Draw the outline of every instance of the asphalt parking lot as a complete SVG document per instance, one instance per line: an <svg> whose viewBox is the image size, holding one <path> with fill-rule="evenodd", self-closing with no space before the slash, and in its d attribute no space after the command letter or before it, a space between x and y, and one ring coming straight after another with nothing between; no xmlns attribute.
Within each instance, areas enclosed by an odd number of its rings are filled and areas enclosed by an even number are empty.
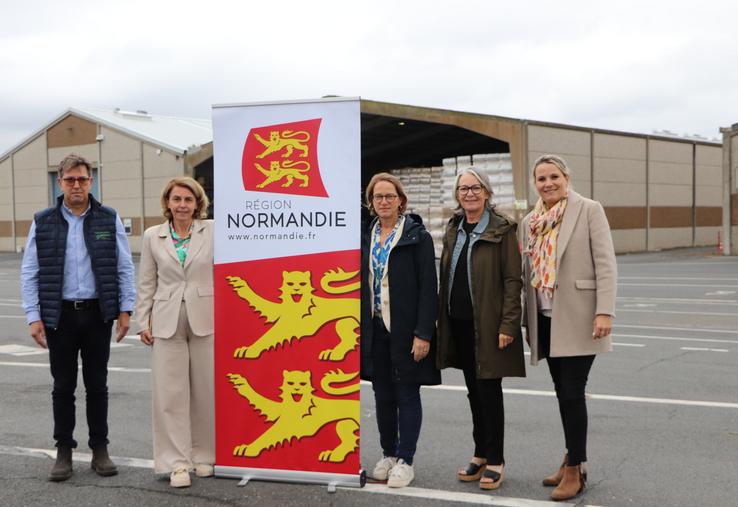
<svg viewBox="0 0 738 507"><path fill-rule="evenodd" d="M243 487L228 479L194 479L191 489L173 490L165 479L155 477L151 469L149 350L131 336L112 349L110 364L110 449L122 473L112 478L99 478L89 468L89 457L82 446L76 454L75 475L64 484L45 481L53 456L50 384L47 356L30 338L19 301L19 255L0 253L0 506L50 505L284 505L477 505L546 506L549 492L539 481L559 465L564 439L546 365L528 368L528 378L505 380L506 430L506 480L499 491L483 494L475 484L458 483L454 471L468 460L472 451L470 416L460 373L446 370L442 387L423 389L424 423L415 464L416 479L411 488L393 491L375 484L328 493L324 486L253 482ZM614 333L614 352L597 357L588 386L590 423L589 442L589 484L586 492L575 500L578 505L627 506L653 506L738 505L738 257L715 257L710 250L691 250L620 256L617 310ZM369 470L380 456L370 386L362 386L362 465ZM78 440L85 442L84 403L78 404ZM80 387L77 399L85 398Z"/></svg>

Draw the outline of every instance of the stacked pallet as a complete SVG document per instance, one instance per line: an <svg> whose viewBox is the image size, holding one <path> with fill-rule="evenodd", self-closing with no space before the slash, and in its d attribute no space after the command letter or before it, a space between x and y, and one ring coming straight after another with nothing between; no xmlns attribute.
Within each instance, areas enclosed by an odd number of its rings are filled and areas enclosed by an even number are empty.
<svg viewBox="0 0 738 507"><path fill-rule="evenodd" d="M390 172L400 179L408 196L408 212L418 214L433 238L436 257L440 257L442 246L442 240L448 220L453 214L457 206L454 196L454 184L458 172L470 167L488 176L493 192L493 201L501 211L506 212L513 209L515 200L511 160L508 152L497 154L482 154L454 157L443 159L441 167L395 169Z"/></svg>

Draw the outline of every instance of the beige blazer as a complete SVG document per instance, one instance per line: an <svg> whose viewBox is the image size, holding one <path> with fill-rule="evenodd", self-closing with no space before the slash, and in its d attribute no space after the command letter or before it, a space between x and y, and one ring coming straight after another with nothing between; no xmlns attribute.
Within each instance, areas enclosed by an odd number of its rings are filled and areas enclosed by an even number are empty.
<svg viewBox="0 0 738 507"><path fill-rule="evenodd" d="M557 242L557 280L553 299L550 353L553 357L590 355L613 350L610 337L594 340L592 336L594 319L597 314L614 315L617 284L617 266L609 224L600 203L586 198L570 190L569 199L562 221ZM536 290L531 286L530 257L523 255L524 299L523 324L527 329L527 338L531 351L531 364L536 365L539 359L538 354L537 324L538 318ZM518 232L524 250L527 244L528 229L531 213L526 216Z"/></svg>
<svg viewBox="0 0 738 507"><path fill-rule="evenodd" d="M192 235L184 267L181 266L174 247L167 222L147 229L144 234L139 270L136 303L134 317L138 332L149 328L155 338L170 338L176 331L181 302L185 302L189 325L197 336L205 336L213 334L213 220L194 220Z"/></svg>

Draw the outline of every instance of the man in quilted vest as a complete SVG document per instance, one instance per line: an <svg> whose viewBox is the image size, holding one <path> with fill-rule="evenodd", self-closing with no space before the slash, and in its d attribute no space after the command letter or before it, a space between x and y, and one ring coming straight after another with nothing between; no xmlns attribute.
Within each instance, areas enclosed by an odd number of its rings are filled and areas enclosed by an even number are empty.
<svg viewBox="0 0 738 507"><path fill-rule="evenodd" d="M117 321L115 337L118 342L126 335L135 298L132 259L124 227L116 211L99 203L90 193L92 178L89 161L78 155L69 154L59 164L57 182L63 194L57 200L56 205L36 213L29 231L21 271L21 284L23 305L31 335L38 345L49 350L49 361L53 382L52 399L57 458L49 476L50 481L64 481L72 476L72 449L78 445L73 436L75 424L75 395L78 371L78 355L82 357L82 370L86 393L86 411L93 470L103 477L117 474L117 468L108 455L108 402L107 371L113 322Z"/></svg>

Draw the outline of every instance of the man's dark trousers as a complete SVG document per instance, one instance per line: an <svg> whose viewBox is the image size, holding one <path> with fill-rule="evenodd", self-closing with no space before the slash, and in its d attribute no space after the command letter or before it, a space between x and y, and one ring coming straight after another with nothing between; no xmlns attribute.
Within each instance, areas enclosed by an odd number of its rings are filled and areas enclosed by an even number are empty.
<svg viewBox="0 0 738 507"><path fill-rule="evenodd" d="M54 421L54 437L57 447L64 446L76 448L77 444L73 437L75 422L75 390L77 385L78 367L78 355L82 358L83 379L86 390L86 410L89 433L89 447L93 449L108 444L107 411L108 407L107 368L110 351L112 321L104 322L96 301L90 301L79 309L73 309L66 301L62 311L58 328L54 330L46 328L51 373L54 381L52 394Z"/></svg>

